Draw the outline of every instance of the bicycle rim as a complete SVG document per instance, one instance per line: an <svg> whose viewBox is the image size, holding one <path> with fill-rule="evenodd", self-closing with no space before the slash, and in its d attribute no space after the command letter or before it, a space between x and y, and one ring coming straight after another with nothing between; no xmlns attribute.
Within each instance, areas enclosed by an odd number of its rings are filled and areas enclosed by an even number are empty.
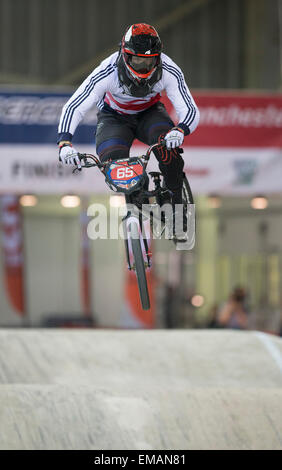
<svg viewBox="0 0 282 470"><path fill-rule="evenodd" d="M135 268L137 279L141 303L144 310L148 310L150 307L150 302L147 283L145 268L144 259L141 246L139 234L139 225L137 221L135 222L137 223L131 222L130 227L130 235Z"/></svg>

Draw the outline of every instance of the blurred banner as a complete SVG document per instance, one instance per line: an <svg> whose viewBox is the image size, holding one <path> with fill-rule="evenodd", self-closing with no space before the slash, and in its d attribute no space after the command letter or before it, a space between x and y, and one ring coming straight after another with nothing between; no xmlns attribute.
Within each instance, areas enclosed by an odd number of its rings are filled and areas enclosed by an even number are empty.
<svg viewBox="0 0 282 470"><path fill-rule="evenodd" d="M195 195L212 192L227 194L281 193L282 149L282 96L273 94L256 94L212 92L200 93L193 93L201 113L200 125L197 130L185 139L184 152L185 168ZM74 192L85 194L108 191L102 176L96 169L73 174L70 168L63 168L57 163L58 155L56 143L57 125L62 107L70 94L16 93L5 91L0 93L0 149L1 155L0 180L2 192L36 192L44 194ZM78 128L74 138L81 152L95 153L94 138L97 110L93 108ZM164 102L173 119L177 122L175 112L167 97L162 97ZM142 154L146 147L137 142L132 149L132 154ZM157 169L157 162L153 158L150 164L150 171Z"/></svg>
<svg viewBox="0 0 282 470"><path fill-rule="evenodd" d="M45 92L34 92L28 91L20 92L16 92L0 89L0 143L23 143L56 144L57 136L57 128L62 108L71 95L71 92L67 93ZM97 108L95 107L84 117L83 121L77 130L74 141L79 142L86 143L94 141L94 132L96 128L97 117Z"/></svg>
<svg viewBox="0 0 282 470"><path fill-rule="evenodd" d="M277 148L201 148L185 146L183 157L185 161L185 169L195 195L210 192L230 194L276 193L281 192L282 156L282 150ZM14 146L0 145L1 162L0 171L0 193L19 193L58 194L67 193L88 194L108 192L109 188L106 184L103 176L98 169L93 168L72 174L72 168L64 167L57 163L58 157L57 148L48 146ZM146 148L144 145L135 145L132 149L132 155L140 155L144 153ZM154 171L158 170L156 159L152 158L148 167L148 171ZM78 149L82 152L93 152L95 148L81 144Z"/></svg>
<svg viewBox="0 0 282 470"><path fill-rule="evenodd" d="M223 92L218 92L194 93L193 95L200 110L200 125L194 133L186 139L186 145L190 147L221 148L282 148L282 94L260 94L233 93ZM176 115L168 99L164 98L165 106L169 109L173 119L177 120Z"/></svg>
<svg viewBox="0 0 282 470"><path fill-rule="evenodd" d="M5 195L1 197L1 217L2 239L3 259L4 281L7 297L16 313L22 316L25 314L24 283L24 263L23 240L23 234L19 200L17 196L11 195Z"/></svg>

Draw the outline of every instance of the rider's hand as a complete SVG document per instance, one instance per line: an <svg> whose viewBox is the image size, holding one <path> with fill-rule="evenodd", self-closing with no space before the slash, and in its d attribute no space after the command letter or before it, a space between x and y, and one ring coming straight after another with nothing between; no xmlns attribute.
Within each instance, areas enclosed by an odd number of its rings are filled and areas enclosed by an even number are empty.
<svg viewBox="0 0 282 470"><path fill-rule="evenodd" d="M166 145L167 149L173 149L178 147L182 145L184 138L184 131L180 128L174 127L176 128L173 128L166 134L164 138L166 142Z"/></svg>
<svg viewBox="0 0 282 470"><path fill-rule="evenodd" d="M60 149L59 154L59 160L63 163L67 165L73 165L77 166L78 169L81 169L81 164L79 156L78 158L78 153L75 148L74 148L70 142L66 142L64 143L60 143L59 145Z"/></svg>

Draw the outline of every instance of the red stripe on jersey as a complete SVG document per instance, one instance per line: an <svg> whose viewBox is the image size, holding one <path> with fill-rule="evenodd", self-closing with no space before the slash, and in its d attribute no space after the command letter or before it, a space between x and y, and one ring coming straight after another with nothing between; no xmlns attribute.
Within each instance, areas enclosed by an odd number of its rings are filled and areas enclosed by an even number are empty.
<svg viewBox="0 0 282 470"><path fill-rule="evenodd" d="M161 95L159 94L153 97L148 101L141 104L135 104L137 100L129 101L127 104L121 103L114 99L111 93L107 92L105 99L105 103L106 102L109 104L109 99L113 101L116 105L122 109L134 111L141 111L146 109L150 107L161 99Z"/></svg>
<svg viewBox="0 0 282 470"><path fill-rule="evenodd" d="M111 104L109 98L106 96L104 100L105 104L106 102L111 108ZM114 110L116 111L120 113L120 114L124 114L124 115L128 114L128 113L118 110Z"/></svg>

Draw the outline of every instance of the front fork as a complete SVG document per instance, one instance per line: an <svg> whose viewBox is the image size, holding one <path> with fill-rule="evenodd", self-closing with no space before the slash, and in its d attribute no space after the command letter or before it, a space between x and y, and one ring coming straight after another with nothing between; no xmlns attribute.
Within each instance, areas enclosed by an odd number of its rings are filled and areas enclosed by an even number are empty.
<svg viewBox="0 0 282 470"><path fill-rule="evenodd" d="M146 269L147 268L151 267L151 254L149 248L148 241L145 232L142 219L142 214L134 204L133 196L129 195L125 195L126 204L129 205L126 216L122 218L123 225L123 229L125 245L126 257L129 271L133 269L132 263L130 257L130 249L128 235L129 232L128 227L130 223L130 219L134 218L136 223L136 218L140 229L140 239L142 248L143 256L145 251L146 260L144 259Z"/></svg>

